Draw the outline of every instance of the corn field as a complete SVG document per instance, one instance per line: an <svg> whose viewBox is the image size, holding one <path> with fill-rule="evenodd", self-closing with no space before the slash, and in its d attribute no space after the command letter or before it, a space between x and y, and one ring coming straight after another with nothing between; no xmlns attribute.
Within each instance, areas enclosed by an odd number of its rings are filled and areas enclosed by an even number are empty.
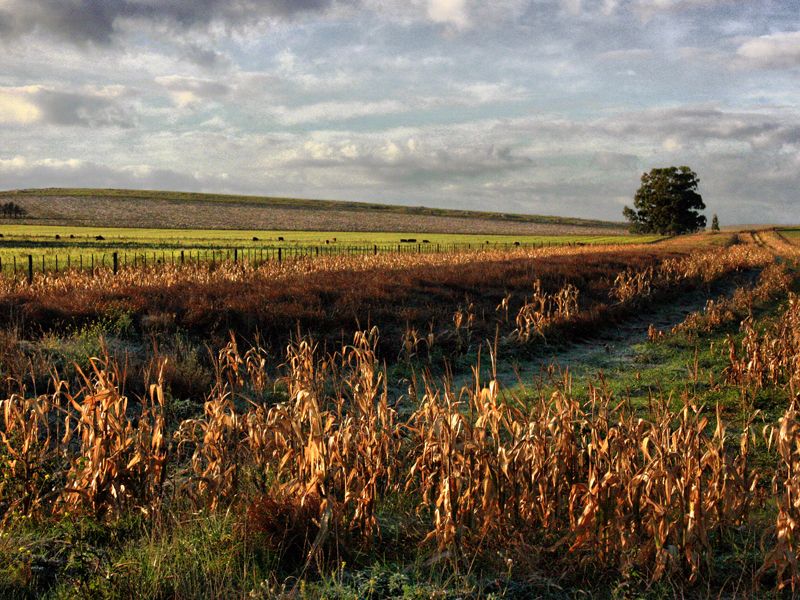
<svg viewBox="0 0 800 600"><path fill-rule="evenodd" d="M775 386L785 398L782 416L770 423L756 410L735 419L718 406L705 406L688 392L678 399L651 394L647 407L635 407L596 378L585 393L574 393L571 373L554 370L550 389L504 388L497 374L498 344L487 353L492 375L485 377L480 354L473 363L471 382L457 387L452 377L416 371L399 395L379 354L379 329L358 330L349 343L327 350L308 336L295 336L279 361L258 344L243 350L235 336L213 356L214 378L199 414L168 426L163 373L169 361L156 361L140 396L130 397L124 388L126 364L108 355L93 358L76 380L63 380L55 369L47 394L14 393L0 402L0 522L5 526L21 518L38 523L72 513L110 523L133 511L155 518L166 513L216 514L234 511L277 552L287 553L302 564L327 564L345 547L368 551L382 542L386 503L401 497L413 514L415 543L458 564L502 558L522 569L549 564L552 569L645 574L649 582L678 579L693 584L713 570L716 547L766 515L775 515L763 549L759 578L793 592L800 586L798 524L800 515L800 298L789 291L794 275L765 248L747 245L664 260L659 266L619 272L610 288L609 301L638 307L659 291L689 280L707 284L730 272L761 269L754 285L709 303L670 332L699 334L741 319L741 336L727 338L725 384L744 390ZM495 319L509 329L508 343L535 343L581 314L581 292L572 283L548 293L537 278L514 318L509 298L498 304ZM67 293L82 286L117 286L128 277L177 283L180 279L280 277L286 269L319 269L319 262L250 268L235 265L123 273L116 278L81 275L37 278L33 287ZM422 346L435 346L436 334L407 328L399 355L411 359ZM754 303L787 297L779 316L765 327L754 324ZM464 305L454 313L453 335L469 337L475 308ZM390 269L431 256L359 258ZM651 328L650 339L661 340L668 335ZM475 257L455 255L447 259L456 262ZM8 294L20 284L5 280Z"/></svg>

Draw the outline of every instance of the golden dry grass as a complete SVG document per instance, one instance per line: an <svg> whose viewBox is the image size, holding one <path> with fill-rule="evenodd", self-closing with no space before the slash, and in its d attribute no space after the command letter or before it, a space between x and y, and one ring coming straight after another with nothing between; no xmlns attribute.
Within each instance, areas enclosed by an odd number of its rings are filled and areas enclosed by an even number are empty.
<svg viewBox="0 0 800 600"><path fill-rule="evenodd" d="M162 385L156 373L143 398L131 403L121 386L123 367L110 359L95 359L76 390L57 378L51 393L37 396L15 395L0 401L0 438L6 458L0 465L0 511L5 522L21 515L33 519L56 518L66 510L108 521L133 509L156 515L180 506L164 489L167 471L176 493L196 511L243 511L277 548L293 547L307 566L314 559L323 564L341 543L367 550L381 535L380 508L387 498L401 495L414 505L419 544L437 549L458 563L481 556L490 561L499 556L524 569L547 562L553 567L643 572L651 582L674 577L694 583L710 568L718 540L741 530L776 497L775 544L765 550L761 574L777 572L776 586L794 591L800 582L797 535L800 510L800 429L796 411L800 396L800 300L794 294L773 326L762 332L743 320L744 340L729 343L728 381L744 391L771 384L785 390L787 411L776 423L759 433L751 412L733 432L719 408L700 406L688 392L676 406L666 398L653 397L647 410L636 410L599 385L591 385L586 398L574 395L566 374L553 392L525 400L503 390L495 373L483 382L479 363L474 366L472 382L459 389L425 374L415 378L403 405L390 403L386 366L377 358L378 330L358 331L351 343L324 353L311 339L297 339L288 345L278 381L269 377L266 352L258 347L240 350L235 338L215 356L216 381L207 394L202 415L179 422L173 437L166 434ZM658 267L618 274L609 299L637 306L656 290L688 280L711 281L722 274L771 264L775 255L766 247L743 245L663 261ZM551 294L534 283L533 294L516 315L516 340L523 343L576 316L579 294L570 284ZM163 269L135 274L164 285L180 277L232 279L267 276L280 278L285 270L321 268L317 262L259 269L227 264L219 268ZM68 291L82 286L117 285L118 280L100 272L93 278L80 274L36 280L35 289ZM327 269L373 267L376 261L390 269L432 257L416 256L333 261ZM754 294L785 290L789 282L784 268L767 268ZM763 432L774 466L755 464L753 450ZM452 325L457 333L472 326L469 306L457 311ZM263 402L263 392L283 385L287 397L279 402ZM407 332L407 353L426 340L417 332ZM475 255L454 255L445 259L458 264ZM507 306L500 304L497 312L509 321ZM12 292L20 283L6 282Z"/></svg>

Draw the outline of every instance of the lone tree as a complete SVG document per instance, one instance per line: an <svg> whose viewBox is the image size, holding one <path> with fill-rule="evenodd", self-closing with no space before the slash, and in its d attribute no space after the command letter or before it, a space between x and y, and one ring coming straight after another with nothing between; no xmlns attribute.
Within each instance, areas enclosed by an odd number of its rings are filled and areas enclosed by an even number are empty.
<svg viewBox="0 0 800 600"><path fill-rule="evenodd" d="M699 182L696 173L687 166L656 168L642 175L641 184L634 197L634 210L626 206L622 213L631 223L631 232L665 234L673 235L694 232L706 227L706 218L697 212L705 208L701 195L696 192Z"/></svg>
<svg viewBox="0 0 800 600"><path fill-rule="evenodd" d="M720 230L718 217L716 213L715 213L712 218L711 227L711 231L714 232L719 232Z"/></svg>

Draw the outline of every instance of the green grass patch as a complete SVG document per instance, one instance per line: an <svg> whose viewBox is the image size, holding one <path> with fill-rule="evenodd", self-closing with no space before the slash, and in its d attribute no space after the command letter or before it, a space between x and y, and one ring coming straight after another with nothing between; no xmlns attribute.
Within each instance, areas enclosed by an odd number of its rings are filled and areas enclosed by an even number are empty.
<svg viewBox="0 0 800 600"><path fill-rule="evenodd" d="M796 243L800 243L800 227L796 228L792 228L782 229L778 232L784 237L791 241Z"/></svg>
<svg viewBox="0 0 800 600"><path fill-rule="evenodd" d="M553 246L578 243L587 245L649 243L662 239L653 235L479 235L432 233L247 230L189 229L155 229L12 224L0 225L0 255L4 270L13 269L15 260L19 270L27 268L27 255L34 256L34 270L41 270L43 258L46 269L54 269L57 256L59 269L76 265L91 266L93 254L95 265L111 265L111 253L118 252L125 263L132 262L134 254L147 254L147 261L161 260L167 262L178 260L180 250L200 254L201 259L210 260L211 252L230 251L234 248L246 252L249 258L274 258L277 247L286 249L288 257L298 252L313 253L345 253L352 250L368 254L376 244L383 251L423 252L446 251L455 248L509 248L515 244ZM228 258L228 252L214 256L216 260ZM410 239L415 242L400 242Z"/></svg>

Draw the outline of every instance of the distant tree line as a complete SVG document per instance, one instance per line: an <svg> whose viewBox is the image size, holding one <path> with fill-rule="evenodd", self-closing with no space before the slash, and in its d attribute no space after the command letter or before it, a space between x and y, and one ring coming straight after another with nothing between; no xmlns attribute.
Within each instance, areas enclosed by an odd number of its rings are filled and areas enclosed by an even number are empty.
<svg viewBox="0 0 800 600"><path fill-rule="evenodd" d="M14 202L7 202L0 205L0 214L4 218L20 218L26 215L27 211L23 207L19 205Z"/></svg>

